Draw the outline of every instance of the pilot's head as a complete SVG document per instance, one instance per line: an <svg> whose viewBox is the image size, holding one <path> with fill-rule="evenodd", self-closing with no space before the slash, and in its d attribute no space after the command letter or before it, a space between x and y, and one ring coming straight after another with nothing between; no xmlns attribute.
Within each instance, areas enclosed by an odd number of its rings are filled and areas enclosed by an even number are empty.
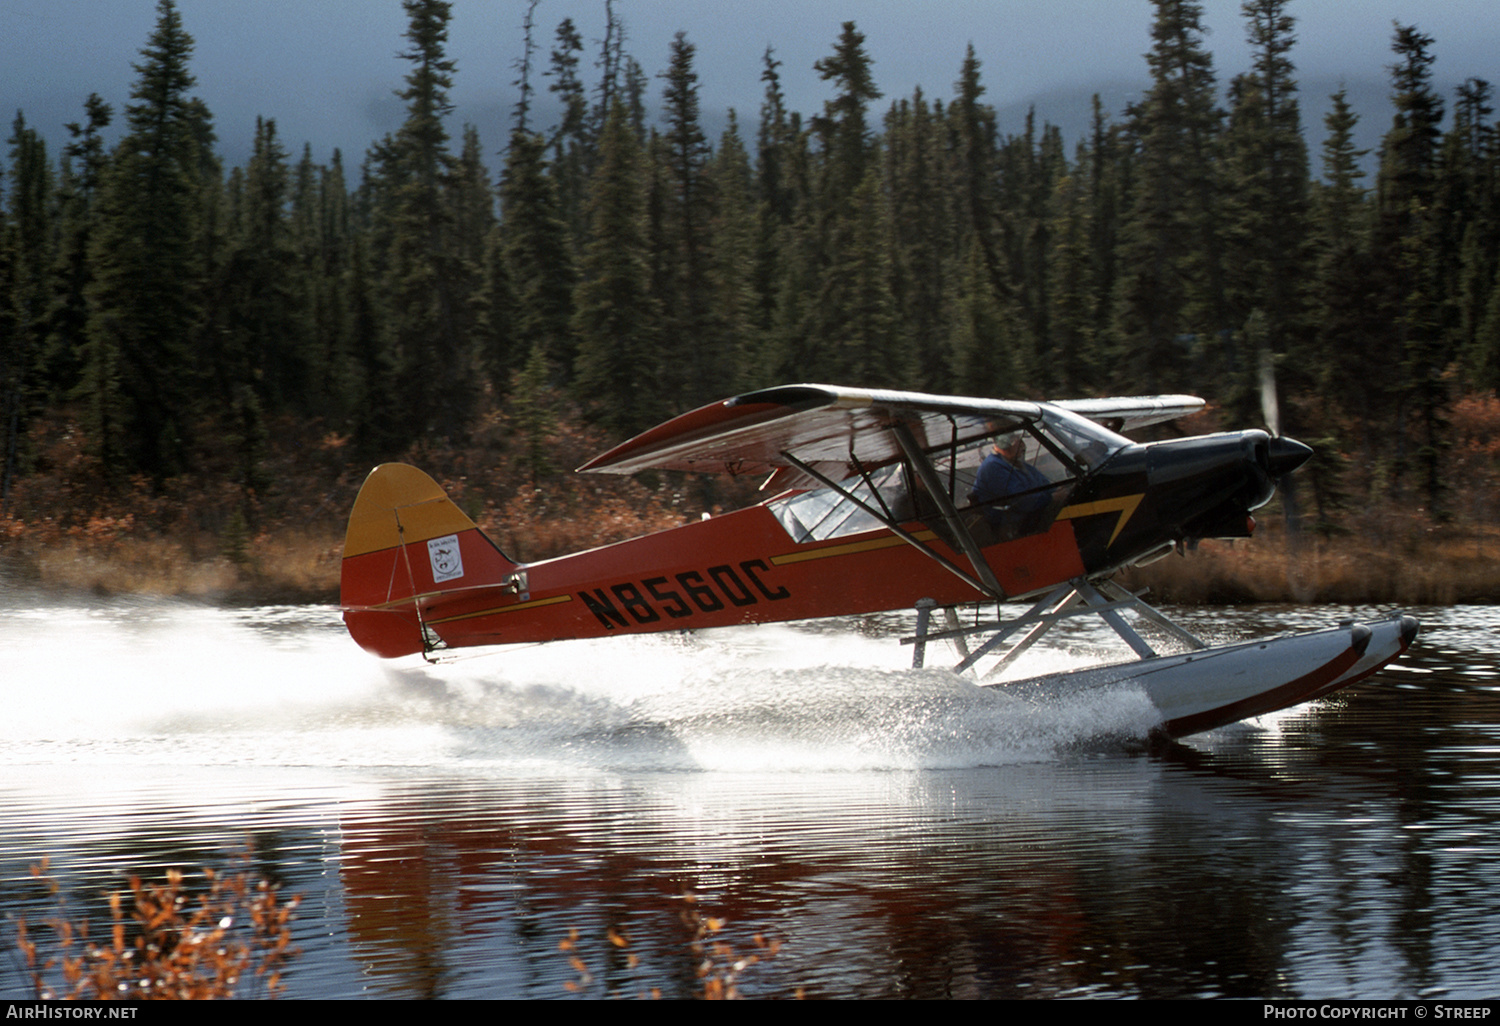
<svg viewBox="0 0 1500 1026"><path fill-rule="evenodd" d="M994 443L993 450L1013 463L1019 461L1024 453L1024 439L1022 433L1018 431L1013 431L996 437Z"/></svg>

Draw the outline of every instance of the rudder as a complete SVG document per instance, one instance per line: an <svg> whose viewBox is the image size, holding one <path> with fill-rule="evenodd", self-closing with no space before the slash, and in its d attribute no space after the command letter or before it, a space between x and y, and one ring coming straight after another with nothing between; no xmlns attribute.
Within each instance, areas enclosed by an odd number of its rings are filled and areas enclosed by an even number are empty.
<svg viewBox="0 0 1500 1026"><path fill-rule="evenodd" d="M369 652L388 658L424 652L429 646L421 621L421 603L448 591L500 583L518 566L503 555L427 473L405 464L388 463L375 467L360 489L349 518L342 560L340 602L346 626L354 640Z"/></svg>

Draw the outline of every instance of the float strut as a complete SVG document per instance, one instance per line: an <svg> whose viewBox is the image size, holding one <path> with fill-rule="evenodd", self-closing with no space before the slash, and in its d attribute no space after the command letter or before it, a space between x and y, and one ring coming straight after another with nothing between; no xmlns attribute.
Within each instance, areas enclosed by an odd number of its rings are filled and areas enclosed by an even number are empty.
<svg viewBox="0 0 1500 1026"><path fill-rule="evenodd" d="M925 660L925 648L931 613L936 606L936 601L930 598L921 598L915 605L917 612L917 622L916 637L914 645L912 668L917 669L923 668Z"/></svg>

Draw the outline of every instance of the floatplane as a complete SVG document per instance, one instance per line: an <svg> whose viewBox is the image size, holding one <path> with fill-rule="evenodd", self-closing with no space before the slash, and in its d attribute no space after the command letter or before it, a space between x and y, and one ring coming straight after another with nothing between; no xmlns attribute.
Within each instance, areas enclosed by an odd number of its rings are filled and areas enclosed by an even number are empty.
<svg viewBox="0 0 1500 1026"><path fill-rule="evenodd" d="M743 394L678 416L590 460L579 472L629 474L648 470L764 476L771 498L747 508L576 554L526 564L509 559L426 473L405 464L378 465L364 482L350 515L342 561L341 604L347 628L358 645L381 657L436 656L448 650L916 609L913 666L923 667L934 641L953 645L957 670L989 684L1061 620L1095 616L1121 637L1131 656L1123 662L1002 684L1008 688L1143 687L1161 714L1160 732L1175 738L1308 702L1371 675L1404 652L1417 634L1418 622L1408 615L1239 644L1209 645L1111 579L1119 571L1195 546L1200 539L1250 537L1254 510L1271 500L1277 481L1312 455L1307 445L1259 429L1138 443L1125 433L1195 412L1204 402L1190 395L1025 402L814 385L791 385ZM1026 612L1004 617L1002 607L1028 601ZM961 623L957 609L986 610Z"/></svg>

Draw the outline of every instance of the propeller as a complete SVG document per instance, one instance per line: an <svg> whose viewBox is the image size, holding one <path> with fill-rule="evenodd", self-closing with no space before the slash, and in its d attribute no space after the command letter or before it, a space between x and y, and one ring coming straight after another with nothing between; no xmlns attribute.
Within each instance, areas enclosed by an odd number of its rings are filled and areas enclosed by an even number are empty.
<svg viewBox="0 0 1500 1026"><path fill-rule="evenodd" d="M1268 431L1274 439L1282 435L1280 419L1279 404L1274 372L1274 360L1268 348L1262 347L1259 353L1259 377L1261 406L1264 421Z"/></svg>
<svg viewBox="0 0 1500 1026"><path fill-rule="evenodd" d="M1262 413L1270 439L1267 451L1267 468L1272 479L1280 487L1288 550L1295 554L1300 545L1297 496L1294 481L1287 476L1313 456L1313 450L1306 445L1283 435L1272 353L1268 346L1261 346L1259 354L1259 372ZM1288 587L1300 598L1310 597L1299 572L1297 559L1289 559L1286 568Z"/></svg>
<svg viewBox="0 0 1500 1026"><path fill-rule="evenodd" d="M1259 355L1260 396L1263 417L1268 432L1271 437L1267 453L1267 468L1273 479L1279 479L1302 465L1314 454L1307 445L1282 435L1279 402L1274 371L1274 359L1269 349L1262 346Z"/></svg>

